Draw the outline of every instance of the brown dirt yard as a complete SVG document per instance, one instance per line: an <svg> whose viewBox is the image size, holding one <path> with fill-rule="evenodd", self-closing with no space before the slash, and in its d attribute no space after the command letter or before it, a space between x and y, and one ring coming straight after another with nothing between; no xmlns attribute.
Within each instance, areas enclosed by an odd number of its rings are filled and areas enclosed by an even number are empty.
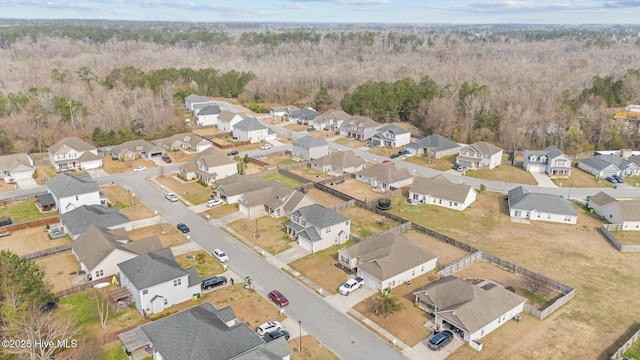
<svg viewBox="0 0 640 360"><path fill-rule="evenodd" d="M17 254L22 255L54 247L72 242L69 236L53 240L49 239L45 226L41 226L12 232L12 234L8 236L0 238L0 249L6 249L11 250Z"/></svg>
<svg viewBox="0 0 640 360"><path fill-rule="evenodd" d="M302 161L289 155L277 155L275 156L271 156L267 158L262 158L261 160L269 164L279 166L285 166L295 164L299 162L301 162Z"/></svg>
<svg viewBox="0 0 640 360"><path fill-rule="evenodd" d="M195 181L183 182L185 181L180 180L169 174L157 177L156 180L169 189L169 191L173 192L181 196L189 202L196 205L204 203L209 199L213 192L211 187L206 187L199 184Z"/></svg>
<svg viewBox="0 0 640 360"><path fill-rule="evenodd" d="M508 182L518 184L533 185L537 185L537 182L530 173L521 168L508 165L502 165L491 170L486 169L470 170L465 171L465 176L487 180Z"/></svg>
<svg viewBox="0 0 640 360"><path fill-rule="evenodd" d="M125 189L118 185L100 185L100 191L104 193L109 199L113 205L119 207L122 214L123 214L133 221L148 218L155 216L154 211L149 208L142 202L134 197L130 197L131 194ZM129 205L131 198L131 206Z"/></svg>
<svg viewBox="0 0 640 360"><path fill-rule="evenodd" d="M245 238L271 254L275 255L290 248L289 242L294 241L286 236L284 224L290 220L286 217L274 218L267 216L256 219L241 219L227 225ZM258 227L260 236L259 238L255 238L256 226Z"/></svg>
<svg viewBox="0 0 640 360"><path fill-rule="evenodd" d="M310 254L289 264L294 269L301 273L324 290L332 294L336 294L339 287L347 279L347 275L342 271L333 266L333 263L337 261L337 251L345 246L341 246L328 248L321 251ZM312 289L316 291L319 289Z"/></svg>
<svg viewBox="0 0 640 360"><path fill-rule="evenodd" d="M344 183L338 184L334 183L332 186L331 183L327 184L329 187L333 188L338 191L342 192L354 198L364 201L369 201L382 196L382 194L377 192L373 191L371 185L365 183L354 179L346 179Z"/></svg>
<svg viewBox="0 0 640 360"><path fill-rule="evenodd" d="M575 288L576 294L575 298L535 326L526 316L523 323L513 324L509 323L483 338L484 348L478 353L466 346L452 354L452 359L466 359L470 357L485 359L507 358L512 359L561 359L566 357L607 359L626 339L627 331L640 315L640 275L637 270L636 254L618 252L600 233L601 220L586 211L584 207L576 205L578 216L577 225L536 222L529 224L511 223L507 213L507 206L504 194L485 192L478 194L478 198L473 207L462 212L431 206L420 206L418 212L412 211L411 206L400 203L397 207L394 197L392 212L482 250ZM517 336L509 331L527 327L526 336ZM606 322L601 319L606 311Z"/></svg>
<svg viewBox="0 0 640 360"><path fill-rule="evenodd" d="M103 170L108 173L112 174L133 171L133 169L139 166L144 166L148 168L152 168L156 166L155 162L151 160L141 158L136 160L126 161L113 160L112 158L107 156L102 158L103 162Z"/></svg>
<svg viewBox="0 0 640 360"><path fill-rule="evenodd" d="M211 255L204 251L200 251L198 252L193 252L186 254L176 256L176 260L181 267L185 269L192 267L195 267L200 278L203 279L216 275L222 274L225 271L221 263L214 259ZM196 261L196 256L200 253L205 254L205 258L202 262Z"/></svg>
<svg viewBox="0 0 640 360"><path fill-rule="evenodd" d="M340 199L329 194L314 188L312 188L305 194L312 199L317 203L323 206L328 207L339 204L343 203L344 201Z"/></svg>
<svg viewBox="0 0 640 360"><path fill-rule="evenodd" d="M466 252L456 247L414 230L410 230L402 233L401 235L409 240L412 244L416 245L433 254L438 256L438 263L444 266L467 255Z"/></svg>
<svg viewBox="0 0 640 360"><path fill-rule="evenodd" d="M187 242L186 236L170 224L166 223L165 223L138 228L128 232L129 238L133 241L142 239L156 235L159 237L163 247L169 247L183 244Z"/></svg>
<svg viewBox="0 0 640 360"><path fill-rule="evenodd" d="M333 177L330 175L309 167L303 167L296 169L292 170L292 172L298 175L302 176L311 181L318 182L316 181L321 181Z"/></svg>
<svg viewBox="0 0 640 360"><path fill-rule="evenodd" d="M219 218L228 215L237 211L238 211L238 205L236 204L226 204L218 206L211 208L209 208L201 214L204 215L208 215L212 218Z"/></svg>
<svg viewBox="0 0 640 360"><path fill-rule="evenodd" d="M340 211L341 214L351 219L351 233L362 239L378 234L400 225L400 224L387 218L383 226L380 222L382 218L378 215L358 207L354 206Z"/></svg>
<svg viewBox="0 0 640 360"><path fill-rule="evenodd" d="M551 179L557 186L562 187L593 188L613 188L615 185L609 182L604 179L597 179L592 175L585 172L577 167L577 163L574 164L570 178L566 179Z"/></svg>
<svg viewBox="0 0 640 360"><path fill-rule="evenodd" d="M37 264L43 268L45 272L45 281L49 286L51 291L55 293L59 291L68 289L72 287L72 282L70 273L75 272L79 270L79 263L70 250L64 252L35 260Z"/></svg>

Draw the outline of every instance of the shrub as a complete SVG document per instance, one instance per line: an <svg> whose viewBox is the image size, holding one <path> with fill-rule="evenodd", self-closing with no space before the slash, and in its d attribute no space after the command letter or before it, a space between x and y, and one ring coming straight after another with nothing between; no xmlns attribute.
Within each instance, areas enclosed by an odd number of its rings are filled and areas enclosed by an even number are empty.
<svg viewBox="0 0 640 360"><path fill-rule="evenodd" d="M32 178L34 178L34 179L38 177L38 173L37 170L34 170L33 175L32 173Z"/></svg>

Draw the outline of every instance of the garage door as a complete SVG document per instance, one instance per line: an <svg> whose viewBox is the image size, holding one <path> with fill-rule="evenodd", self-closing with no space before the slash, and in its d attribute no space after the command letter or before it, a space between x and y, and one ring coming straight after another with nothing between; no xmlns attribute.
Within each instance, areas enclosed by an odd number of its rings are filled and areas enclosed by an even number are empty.
<svg viewBox="0 0 640 360"><path fill-rule="evenodd" d="M369 274L364 272L358 271L358 276L362 278L367 286L373 289L378 290L380 289L380 284L377 278L374 277Z"/></svg>
<svg viewBox="0 0 640 360"><path fill-rule="evenodd" d="M541 173L545 172L545 166L543 165L535 164L537 165L530 164L528 165L530 173L531 172Z"/></svg>

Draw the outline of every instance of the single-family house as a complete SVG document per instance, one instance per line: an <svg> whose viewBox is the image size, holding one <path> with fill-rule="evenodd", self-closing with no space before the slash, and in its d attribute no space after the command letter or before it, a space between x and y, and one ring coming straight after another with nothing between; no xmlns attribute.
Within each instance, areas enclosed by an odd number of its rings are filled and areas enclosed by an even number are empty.
<svg viewBox="0 0 640 360"><path fill-rule="evenodd" d="M551 177L558 178L570 178L572 166L572 160L555 146L549 146L542 150L528 150L524 151L524 157L523 166L526 171L540 173L545 173Z"/></svg>
<svg viewBox="0 0 640 360"><path fill-rule="evenodd" d="M238 172L237 163L229 157L213 148L208 148L199 154L180 168L180 173L187 179L196 179L201 180L208 184L213 184L216 179L228 177Z"/></svg>
<svg viewBox="0 0 640 360"><path fill-rule="evenodd" d="M370 184L376 191L386 192L392 188L399 188L413 183L413 177L407 168L398 169L391 163L380 163L364 169L356 173L356 180Z"/></svg>
<svg viewBox="0 0 640 360"><path fill-rule="evenodd" d="M199 126L208 126L217 125L217 120L222 111L219 105L215 104L208 104L200 109L195 116L196 118L196 124Z"/></svg>
<svg viewBox="0 0 640 360"><path fill-rule="evenodd" d="M350 231L350 219L339 213L317 204L312 204L298 209L290 214L290 221L285 224L286 230L288 235L294 238L301 247L311 252L319 251L334 246L343 244L349 239Z"/></svg>
<svg viewBox="0 0 640 360"><path fill-rule="evenodd" d="M411 137L411 133L407 130L402 128L395 124L391 124L379 128L373 136L370 141L371 144L375 146L383 146L389 148L396 148L404 146L409 144Z"/></svg>
<svg viewBox="0 0 640 360"><path fill-rule="evenodd" d="M137 309L142 314L157 314L172 306L201 296L201 280L194 267L183 269L176 261L171 249L164 248L158 250L139 255L131 259L118 264L121 286L128 289L131 293Z"/></svg>
<svg viewBox="0 0 640 360"><path fill-rule="evenodd" d="M405 283L436 268L437 257L420 247L413 244L402 236L390 233L384 233L367 238L349 247L338 250L338 262L350 269L357 269L356 274L363 279L366 285L379 291L388 288L392 288Z"/></svg>
<svg viewBox="0 0 640 360"><path fill-rule="evenodd" d="M199 104L211 102L210 101L206 96L200 96L196 94L191 94L185 98L185 109L192 111L194 110L194 105Z"/></svg>
<svg viewBox="0 0 640 360"><path fill-rule="evenodd" d="M299 158L306 160L311 160L320 158L327 155L329 147L327 141L323 138L318 138L310 136L304 136L304 137L296 139L292 142L292 155Z"/></svg>
<svg viewBox="0 0 640 360"><path fill-rule="evenodd" d="M472 169L480 169L485 168L490 170L501 165L503 151L504 150L494 145L483 141L479 141L471 145L463 147L459 150L459 154L456 159L456 164Z"/></svg>
<svg viewBox="0 0 640 360"><path fill-rule="evenodd" d="M94 169L102 167L102 159L98 154L97 148L76 137L69 137L58 142L48 148L48 152L50 163L57 171L76 170L85 170Z"/></svg>
<svg viewBox="0 0 640 360"><path fill-rule="evenodd" d="M576 224L577 220L577 213L573 204L569 201L561 196L549 194L534 193L522 186L519 186L512 189L508 192L508 201L510 216L513 221L519 221L523 219L526 221L545 221L572 224Z"/></svg>
<svg viewBox="0 0 640 360"><path fill-rule="evenodd" d="M109 277L118 273L118 269L117 264L133 258L141 254L157 250L162 249L162 245L157 235L152 236L144 239L134 241L130 241L128 234L124 228L119 228L111 230L97 225L91 225L74 240L72 244L72 252L80 264L80 269L86 272L89 281Z"/></svg>
<svg viewBox="0 0 640 360"><path fill-rule="evenodd" d="M60 215L59 214L60 221L66 233L70 235L72 239L76 239L92 225L97 225L111 230L120 228L124 228L127 231L132 231L132 222L128 217L121 213L118 207L108 207L100 205L84 205Z"/></svg>
<svg viewBox="0 0 640 360"><path fill-rule="evenodd" d="M244 192L251 192L266 187L265 183L263 179L256 178L252 178L239 174L235 174L228 177L220 179L216 179L214 182L214 186L217 197L229 204L236 204Z"/></svg>
<svg viewBox="0 0 640 360"><path fill-rule="evenodd" d="M438 175L432 178L417 176L414 181L409 191L408 202L415 205L427 204L432 205L439 206L456 210L461 211L469 207L476 199L476 190L471 186L460 183L452 183L444 175Z"/></svg>
<svg viewBox="0 0 640 360"><path fill-rule="evenodd" d="M232 131L233 137L237 138L239 142L240 141L248 141L254 143L265 141L267 137L269 132L269 128L263 124L257 119L252 117L247 117L242 120L238 122L233 126Z"/></svg>
<svg viewBox="0 0 640 360"><path fill-rule="evenodd" d="M377 122L367 117L361 116L352 116L342 122L339 129L341 135L347 137L356 139L362 141L368 140L375 135L380 126Z"/></svg>
<svg viewBox="0 0 640 360"><path fill-rule="evenodd" d="M587 206L602 218L612 224L621 225L619 230L640 231L640 199L617 199L603 192L598 193L589 197Z"/></svg>
<svg viewBox="0 0 640 360"><path fill-rule="evenodd" d="M334 176L342 175L348 173L355 173L364 169L365 165L365 161L356 155L354 151L350 150L351 151L339 151L330 153L320 158L311 161L311 166L312 168Z"/></svg>
<svg viewBox="0 0 640 360"><path fill-rule="evenodd" d="M36 170L33 160L28 154L24 153L20 154L13 154L0 156L0 178L3 178L6 183L10 182L10 179L17 180L33 178L32 177Z"/></svg>
<svg viewBox="0 0 640 360"><path fill-rule="evenodd" d="M294 111L300 110L299 108L293 105L290 105L286 106L270 107L270 116L275 117L283 117Z"/></svg>
<svg viewBox="0 0 640 360"><path fill-rule="evenodd" d="M60 214L62 214L84 205L107 205L107 199L100 193L97 182L92 180L90 175L86 174L77 176L66 173L60 173L46 182L47 192L53 196L57 208Z"/></svg>
<svg viewBox="0 0 640 360"><path fill-rule="evenodd" d="M245 188L238 199L238 208L240 213L244 214L251 219L260 217L266 215L277 218L283 216L287 216L292 212L302 207L310 205L314 203L314 201L301 192L290 188L275 181L259 179L262 183L256 183L259 187L252 190Z"/></svg>
<svg viewBox="0 0 640 360"><path fill-rule="evenodd" d="M449 139L437 134L433 134L428 136L407 144L406 149L414 155L422 155L437 159L448 156L458 154L461 147L459 144Z"/></svg>
<svg viewBox="0 0 640 360"><path fill-rule="evenodd" d="M287 117L289 122L294 124L311 125L314 119L319 115L316 111L311 108L305 108L303 109L297 110L289 112Z"/></svg>
<svg viewBox="0 0 640 360"><path fill-rule="evenodd" d="M414 292L416 305L435 315L434 322L437 328L444 330L450 329L462 334L465 341L470 342L478 340L500 327L523 311L526 299L508 290L501 285L490 280L486 280L475 285L453 276L447 276Z"/></svg>
<svg viewBox="0 0 640 360"><path fill-rule="evenodd" d="M217 116L217 127L220 132L232 132L233 126L242 120L247 117L244 113L237 113L224 110Z"/></svg>
<svg viewBox="0 0 640 360"><path fill-rule="evenodd" d="M623 159L623 158L617 155L598 155L593 157L584 159L578 161L578 168L588 173L601 178L605 178L614 175L622 176L623 177L640 175L640 166L631 161Z"/></svg>
<svg viewBox="0 0 640 360"><path fill-rule="evenodd" d="M261 337L248 325L244 322L236 322L236 316L230 305L220 309L215 308L209 301L175 314L147 323L136 328L118 335L125 351L132 360L140 360L150 358L168 360L201 359L232 360L289 360L291 353L290 349L284 336L268 343Z"/></svg>
<svg viewBox="0 0 640 360"><path fill-rule="evenodd" d="M319 115L314 119L312 123L314 128L321 130L339 131L340 127L345 120L352 116L341 110L330 109Z"/></svg>
<svg viewBox="0 0 640 360"><path fill-rule="evenodd" d="M144 140L131 140L112 147L110 151L112 158L124 161L134 160L140 158L149 159L153 157L159 157L163 156L165 152L163 149Z"/></svg>
<svg viewBox="0 0 640 360"><path fill-rule="evenodd" d="M158 145L162 147L171 151L176 151L189 150L199 152L211 147L212 147L212 142L198 135L190 133L180 133L172 136L168 138L162 139L158 141Z"/></svg>

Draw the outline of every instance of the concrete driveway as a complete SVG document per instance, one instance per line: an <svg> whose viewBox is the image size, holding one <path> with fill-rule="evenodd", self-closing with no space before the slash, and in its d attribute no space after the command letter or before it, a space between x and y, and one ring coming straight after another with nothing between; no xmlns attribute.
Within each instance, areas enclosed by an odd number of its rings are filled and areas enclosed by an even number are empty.
<svg viewBox="0 0 640 360"><path fill-rule="evenodd" d="M551 180L547 174L542 173L530 172L531 174L537 182L539 187L540 186L545 187L557 188L556 184Z"/></svg>
<svg viewBox="0 0 640 360"><path fill-rule="evenodd" d="M376 291L364 285L362 288L354 291L347 296L338 293L324 298L325 300L335 308L341 312L346 314L352 307L370 297L374 295Z"/></svg>
<svg viewBox="0 0 640 360"><path fill-rule="evenodd" d="M31 178L26 178L28 179L16 179L15 181L18 186L18 188L23 189L27 189L36 188L40 186L36 183L35 179Z"/></svg>

